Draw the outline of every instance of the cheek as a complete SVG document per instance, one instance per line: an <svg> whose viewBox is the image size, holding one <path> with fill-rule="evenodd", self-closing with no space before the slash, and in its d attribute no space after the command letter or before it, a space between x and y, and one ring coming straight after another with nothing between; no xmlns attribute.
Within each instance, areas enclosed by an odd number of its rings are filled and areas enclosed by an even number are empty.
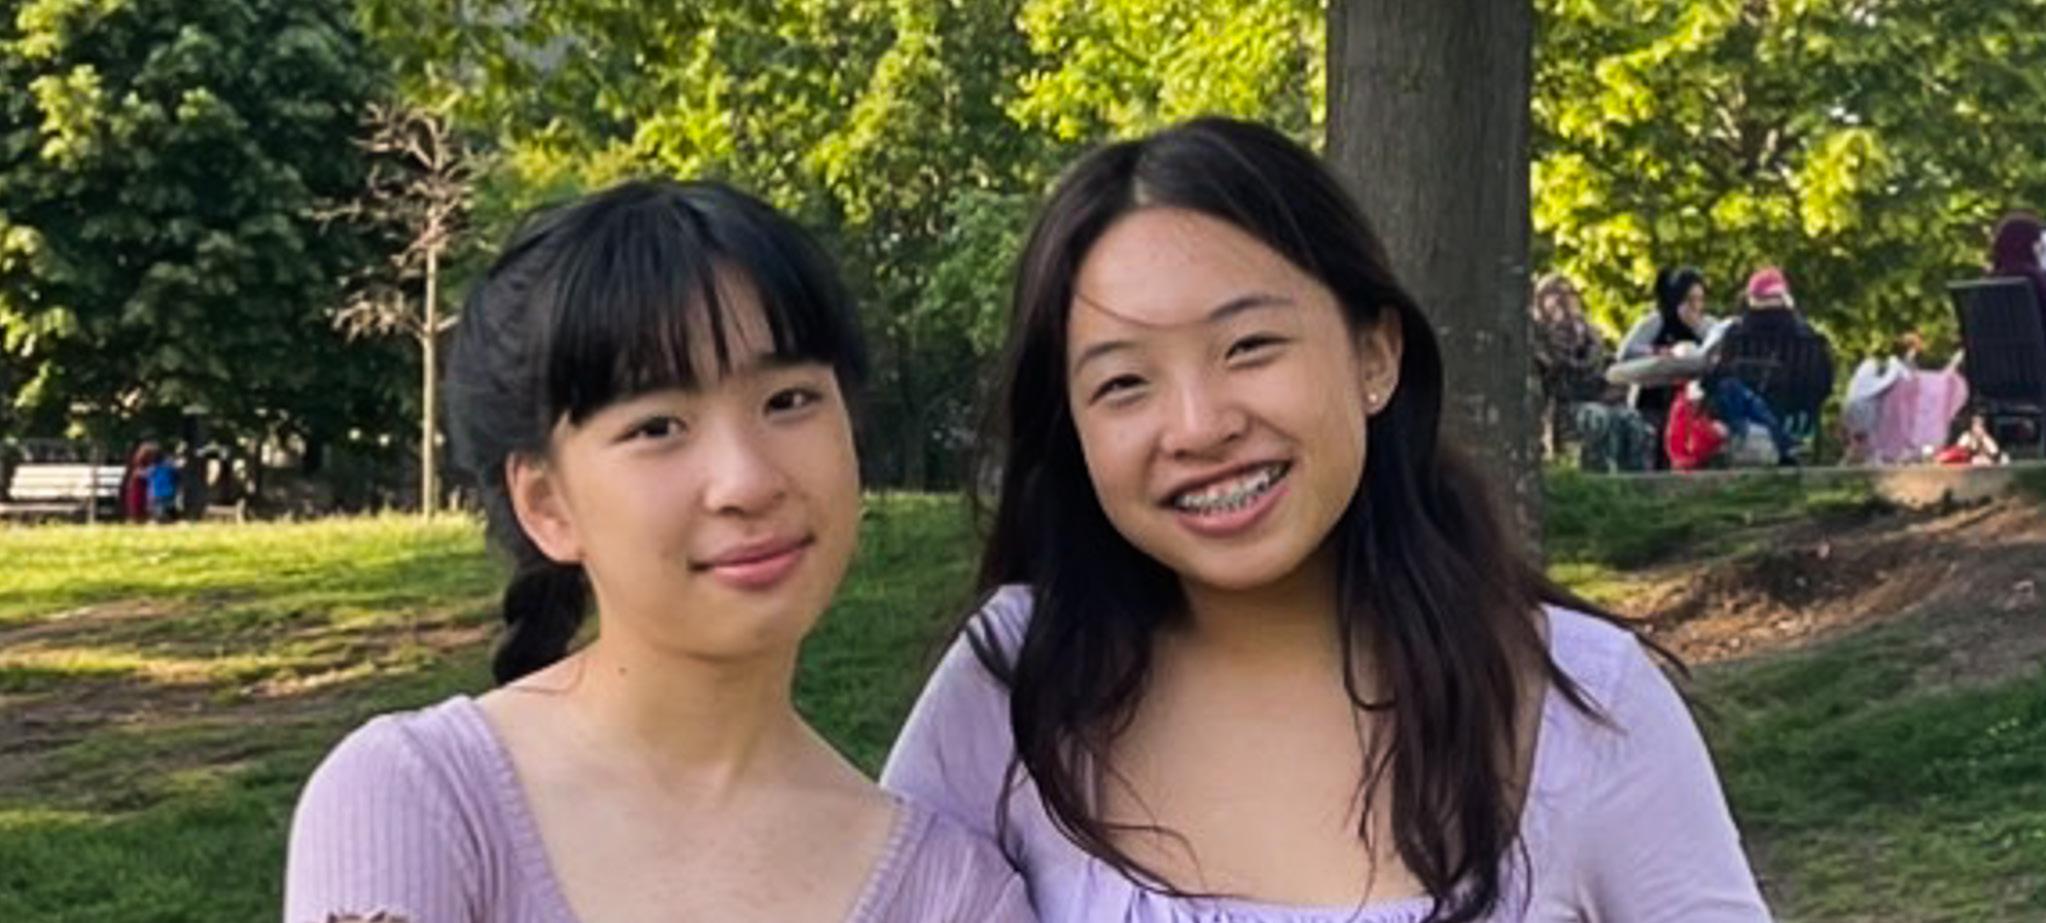
<svg viewBox="0 0 2046 923"><path fill-rule="evenodd" d="M686 552L685 538L693 516L686 500L692 487L686 473L677 473L676 466L642 458L608 468L603 476L580 485L575 500L578 537L592 578L615 592L630 594L649 585L643 581L661 568L661 561Z"/></svg>
<svg viewBox="0 0 2046 923"><path fill-rule="evenodd" d="M814 421L815 425L801 427L783 434L775 454L789 465L788 474L814 502L827 507L823 512L829 514L842 513L848 507L856 509L860 490L859 465L849 420L841 413L832 418ZM845 517L833 516L834 521Z"/></svg>
<svg viewBox="0 0 2046 923"><path fill-rule="evenodd" d="M1369 418L1366 397L1365 371L1359 361L1333 355L1311 366L1303 366L1303 373L1277 386L1274 404L1287 409L1299 438L1311 442L1314 452L1323 458L1323 467L1332 475L1345 479L1360 472L1366 452L1366 437Z"/></svg>
<svg viewBox="0 0 2046 923"><path fill-rule="evenodd" d="M1108 508L1147 502L1144 475L1144 424L1137 414L1081 413L1075 420L1075 426L1089 478L1102 504Z"/></svg>
<svg viewBox="0 0 2046 923"><path fill-rule="evenodd" d="M677 536L687 524L697 486L689 471L678 471L675 465L648 464L629 475L610 479L602 486L604 515L596 521L603 525L599 532L610 533L613 545L622 545L629 554L635 550L632 545L640 545L640 550L664 549L678 541ZM593 540L604 541L606 536L596 535ZM611 523L619 524L625 528L612 528Z"/></svg>

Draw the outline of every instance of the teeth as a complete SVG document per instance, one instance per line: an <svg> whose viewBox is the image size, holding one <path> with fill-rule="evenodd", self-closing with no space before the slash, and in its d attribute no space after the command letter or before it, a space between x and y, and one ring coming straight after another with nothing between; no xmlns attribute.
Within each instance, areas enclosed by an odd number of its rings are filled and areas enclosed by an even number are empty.
<svg viewBox="0 0 2046 923"><path fill-rule="evenodd" d="M1272 464L1228 481L1222 482L1197 491L1180 494L1173 499L1172 504L1180 510L1208 514L1233 511L1249 504L1271 488L1285 474L1285 464Z"/></svg>

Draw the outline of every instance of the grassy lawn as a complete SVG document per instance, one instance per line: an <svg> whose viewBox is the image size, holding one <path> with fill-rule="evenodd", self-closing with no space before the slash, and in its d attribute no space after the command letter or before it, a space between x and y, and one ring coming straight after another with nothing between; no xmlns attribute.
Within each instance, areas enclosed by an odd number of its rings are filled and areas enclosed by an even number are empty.
<svg viewBox="0 0 2046 923"><path fill-rule="evenodd" d="M388 519L248 526L0 529L0 740L0 921L121 923L273 920L290 809L299 783L328 746L368 715L484 688L495 572L469 521ZM1729 792L1784 919L2021 920L2046 911L2046 673L1987 688L1945 691L1913 684L1914 669L1934 653L1925 632L1903 622L1801 653L1700 671L1698 688ZM972 547L954 499L891 495L870 500L860 559L839 602L806 648L797 699L821 729L864 767L876 768L938 642L963 603ZM1605 481L1564 476L1551 483L1548 543L1558 576L1596 596L1624 593L1630 570L1690 557L1738 553L1764 526L1872 516L1870 498L1851 488L1812 493L1789 480L1759 479L1718 494L1658 498Z"/></svg>
<svg viewBox="0 0 2046 923"><path fill-rule="evenodd" d="M1720 715L1713 728L1728 793L1749 839L1760 844L1779 910L1786 919L2011 921L2046 919L2046 671L1983 689L1924 691L1913 682L1915 668L1937 654L1916 625L1898 624L1856 635L1811 653L1705 672L1703 690Z"/></svg>
<svg viewBox="0 0 2046 923"><path fill-rule="evenodd" d="M1701 668L1694 686L1730 800L1781 920L2013 921L2046 919L2046 668L1983 688L1929 689L1918 673L1942 654L1934 630L1919 621L1882 625L1800 652ZM1776 534L1770 527L1856 523L1885 513L1866 485L1805 489L1793 478L1744 479L1719 492L1669 497L1633 489L1622 481L1565 474L1550 478L1547 517L1551 573L1596 600L1626 593L1631 569L1685 559L1724 559L1750 552ZM2046 486L2034 476L2026 491L2046 504Z"/></svg>

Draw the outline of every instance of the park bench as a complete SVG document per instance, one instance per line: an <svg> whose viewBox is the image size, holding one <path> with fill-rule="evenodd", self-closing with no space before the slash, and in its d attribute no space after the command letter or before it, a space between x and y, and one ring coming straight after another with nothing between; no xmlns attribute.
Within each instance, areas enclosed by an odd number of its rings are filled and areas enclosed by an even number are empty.
<svg viewBox="0 0 2046 923"><path fill-rule="evenodd" d="M0 494L0 518L19 519L63 518L93 520L101 518L118 518L124 466L71 462L22 462L13 467Z"/></svg>
<svg viewBox="0 0 2046 923"><path fill-rule="evenodd" d="M2030 420L2031 442L2017 447L2004 440L2008 452L2025 448L2046 455L2046 331L2031 283L2023 278L1993 278L1950 282L1947 287L1959 321L1965 353L1963 370L1969 385L1971 407L2002 440L2006 422Z"/></svg>

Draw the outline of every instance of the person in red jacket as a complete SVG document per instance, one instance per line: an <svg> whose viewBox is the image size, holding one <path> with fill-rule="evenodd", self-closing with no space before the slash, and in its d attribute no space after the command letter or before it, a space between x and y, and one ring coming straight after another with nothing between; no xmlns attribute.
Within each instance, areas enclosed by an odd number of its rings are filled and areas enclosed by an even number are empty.
<svg viewBox="0 0 2046 923"><path fill-rule="evenodd" d="M1673 470L1697 470L1708 466L1728 441L1728 428L1714 417L1700 385L1694 382L1683 387L1672 403L1665 433L1666 449Z"/></svg>
<svg viewBox="0 0 2046 923"><path fill-rule="evenodd" d="M124 519L129 522L140 523L148 521L149 470L156 463L160 450L154 441L144 441L138 445L130 457L123 474L121 498Z"/></svg>

